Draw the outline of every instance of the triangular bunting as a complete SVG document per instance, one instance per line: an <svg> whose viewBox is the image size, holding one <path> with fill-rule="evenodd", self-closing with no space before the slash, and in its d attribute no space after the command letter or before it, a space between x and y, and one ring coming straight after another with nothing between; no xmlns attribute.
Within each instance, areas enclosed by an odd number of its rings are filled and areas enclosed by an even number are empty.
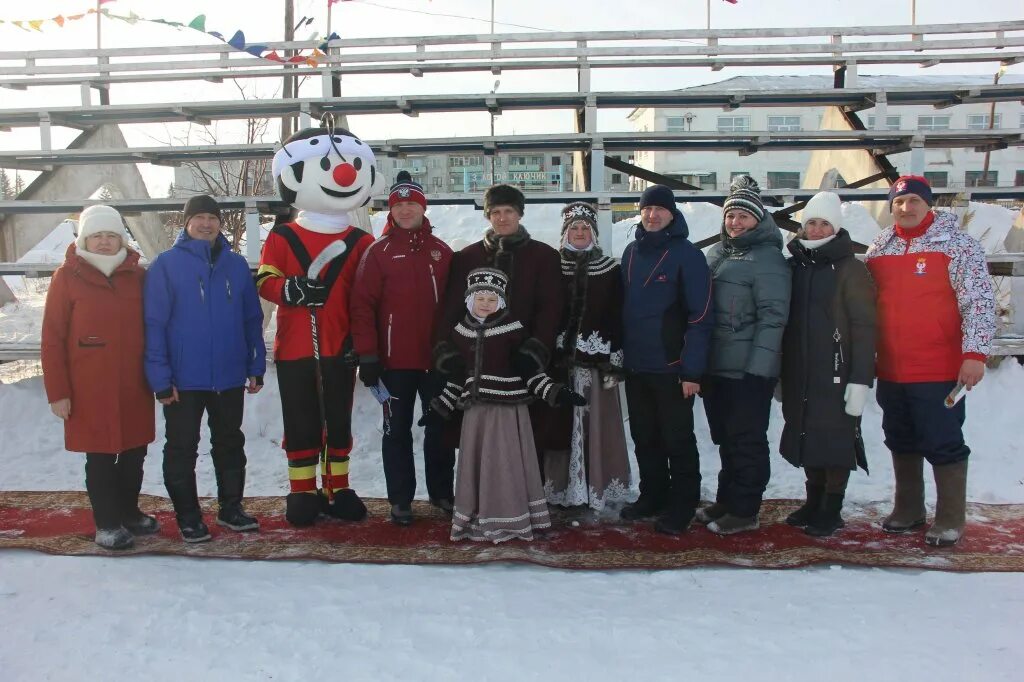
<svg viewBox="0 0 1024 682"><path fill-rule="evenodd" d="M32 20L28 21L29 26L33 29L41 32L41 27L45 20L36 19L38 20Z"/></svg>
<svg viewBox="0 0 1024 682"><path fill-rule="evenodd" d="M252 45L244 48L244 51L256 57L260 57L262 53L266 51L267 47L264 45Z"/></svg>
<svg viewBox="0 0 1024 682"><path fill-rule="evenodd" d="M227 41L229 45L239 50L244 50L245 46L245 38L244 34L241 30L237 30L230 40Z"/></svg>
<svg viewBox="0 0 1024 682"><path fill-rule="evenodd" d="M65 18L63 16L59 15L57 16L52 18L52 19L58 26L63 27L65 22Z"/></svg>
<svg viewBox="0 0 1024 682"><path fill-rule="evenodd" d="M196 30L206 32L205 24L206 18L204 14L200 14L193 19L188 25L188 27Z"/></svg>

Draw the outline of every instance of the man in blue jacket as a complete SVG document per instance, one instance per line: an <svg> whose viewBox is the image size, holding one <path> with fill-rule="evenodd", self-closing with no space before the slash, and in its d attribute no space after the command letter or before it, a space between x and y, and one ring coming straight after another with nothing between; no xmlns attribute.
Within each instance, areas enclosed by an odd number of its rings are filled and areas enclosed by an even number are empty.
<svg viewBox="0 0 1024 682"><path fill-rule="evenodd" d="M263 317L255 285L245 258L233 252L222 232L220 210L214 199L203 194L189 198L184 209L185 226L172 248L157 257L147 272L144 297L145 335L145 370L148 382L164 410L166 429L163 466L164 482L175 511L181 535L186 542L204 542L211 537L201 513L196 487L195 470L203 413L207 413L211 436L211 452L217 480L219 505L218 524L237 531L258 530L257 520L245 513L242 507L246 460L242 430L243 391L254 394L262 389L266 352L262 334Z"/></svg>
<svg viewBox="0 0 1024 682"><path fill-rule="evenodd" d="M626 295L623 309L625 388L630 425L640 477L640 498L623 509L621 517L630 521L657 516L655 530L674 536L686 530L700 500L699 454L693 428L693 405L706 365L713 322L711 307L711 275L703 255L688 239L688 228L668 186L652 185L643 194L640 202L641 218L633 242L626 247L621 261Z"/></svg>

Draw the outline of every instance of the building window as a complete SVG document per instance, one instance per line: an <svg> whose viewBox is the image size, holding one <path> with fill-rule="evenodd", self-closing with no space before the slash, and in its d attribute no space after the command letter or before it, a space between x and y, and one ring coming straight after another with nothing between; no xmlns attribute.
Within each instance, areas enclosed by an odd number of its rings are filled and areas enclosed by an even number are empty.
<svg viewBox="0 0 1024 682"><path fill-rule="evenodd" d="M950 116L946 115L941 116L937 115L918 115L918 130L948 130L950 127Z"/></svg>
<svg viewBox="0 0 1024 682"><path fill-rule="evenodd" d="M969 114L967 118L967 129L989 129L990 118L988 114ZM1001 114L995 114L994 121L994 128L1001 128Z"/></svg>
<svg viewBox="0 0 1024 682"><path fill-rule="evenodd" d="M440 177L434 177L432 181L433 188L435 191L439 191L443 189L443 179Z"/></svg>
<svg viewBox="0 0 1024 682"><path fill-rule="evenodd" d="M666 118L666 132L684 132L687 130L685 117L681 116L670 116Z"/></svg>
<svg viewBox="0 0 1024 682"><path fill-rule="evenodd" d="M718 132L745 132L749 131L749 117L745 116L719 116L717 124Z"/></svg>
<svg viewBox="0 0 1024 682"><path fill-rule="evenodd" d="M925 172L924 175L925 178L933 188L943 188L948 187L948 172L942 171L944 172Z"/></svg>
<svg viewBox="0 0 1024 682"><path fill-rule="evenodd" d="M554 167L560 167L561 165L561 157L559 156L552 156L551 159L551 166Z"/></svg>
<svg viewBox="0 0 1024 682"><path fill-rule="evenodd" d="M997 185L998 171L989 170L986 177L983 171L966 171L965 176L965 185L968 187L993 187Z"/></svg>
<svg viewBox="0 0 1024 682"><path fill-rule="evenodd" d="M881 130L894 131L898 131L901 127L901 119L900 115L886 115L885 119L885 123ZM868 117L867 130L876 130L876 116L870 114Z"/></svg>
<svg viewBox="0 0 1024 682"><path fill-rule="evenodd" d="M767 174L767 183L768 189L796 189L800 187L800 172L773 172L769 171Z"/></svg>
<svg viewBox="0 0 1024 682"><path fill-rule="evenodd" d="M480 156L469 156L465 157L457 156L449 157L449 167L480 166L482 165L482 160Z"/></svg>
<svg viewBox="0 0 1024 682"><path fill-rule="evenodd" d="M1024 170L1018 170L1015 174L1015 180L1014 182L1015 186L1024 186Z"/></svg>
<svg viewBox="0 0 1024 682"><path fill-rule="evenodd" d="M611 183L614 184L620 184L622 181L622 177L621 173L615 173L611 174Z"/></svg>
<svg viewBox="0 0 1024 682"><path fill-rule="evenodd" d="M801 121L800 116L768 116L768 132L798 132L802 130Z"/></svg>

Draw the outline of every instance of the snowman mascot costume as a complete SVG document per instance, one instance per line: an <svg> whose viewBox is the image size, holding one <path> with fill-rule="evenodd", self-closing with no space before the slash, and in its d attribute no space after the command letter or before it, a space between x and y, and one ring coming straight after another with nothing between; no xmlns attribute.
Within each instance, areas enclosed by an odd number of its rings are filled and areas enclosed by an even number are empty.
<svg viewBox="0 0 1024 682"><path fill-rule="evenodd" d="M285 518L296 527L312 525L321 513L343 520L360 521L366 517L366 506L349 486L349 457L352 447L351 419L355 373L346 355L351 348L349 302L357 267L366 248L373 243L373 236L349 223L349 211L365 206L384 185L371 148L348 131L332 126L300 130L287 139L273 158L272 171L283 200L298 211L294 220L276 225L266 238L256 279L260 295L278 306L274 351L281 401L290 487Z"/></svg>

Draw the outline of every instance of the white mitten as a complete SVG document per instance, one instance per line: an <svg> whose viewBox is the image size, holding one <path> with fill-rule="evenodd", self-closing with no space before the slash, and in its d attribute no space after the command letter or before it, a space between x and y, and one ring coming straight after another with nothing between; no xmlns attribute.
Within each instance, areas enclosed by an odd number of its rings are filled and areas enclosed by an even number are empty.
<svg viewBox="0 0 1024 682"><path fill-rule="evenodd" d="M862 415L870 388L866 385L852 383L847 385L844 393L845 407L845 411L849 416L859 417Z"/></svg>

